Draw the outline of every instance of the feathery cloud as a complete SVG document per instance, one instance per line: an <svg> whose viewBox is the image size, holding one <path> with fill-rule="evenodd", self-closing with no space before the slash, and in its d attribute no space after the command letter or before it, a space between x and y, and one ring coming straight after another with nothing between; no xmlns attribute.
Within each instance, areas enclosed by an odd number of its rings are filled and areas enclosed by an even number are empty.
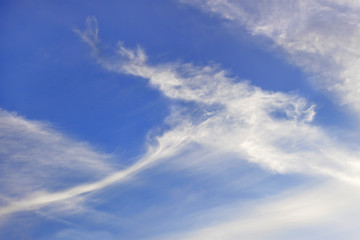
<svg viewBox="0 0 360 240"><path fill-rule="evenodd" d="M359 64L360 48L358 43L360 39L360 4L356 1L349 0L343 1L328 0L304 1L300 0L282 1L257 1L209 0L205 1L199 0L195 1L181 0L182 2L197 6L208 12L215 14L247 29L253 35L265 36L272 40L274 44L284 50L289 55L291 60L304 69L315 74L316 84L336 95L340 103L349 107L358 114L360 110L360 98Z"/></svg>
<svg viewBox="0 0 360 240"><path fill-rule="evenodd" d="M124 74L128 74L149 79L150 84L158 89L170 99L197 103L198 114L186 114L178 109L174 108L173 117L169 118L169 122L175 123L172 131L188 142L194 142L212 149L218 149L225 152L237 153L239 158L254 162L268 169L279 172L298 172L316 175L326 175L358 184L358 150L350 150L338 142L332 140L324 130L311 124L315 114L314 105L309 104L305 99L293 94L265 91L258 87L253 86L248 82L228 77L226 72L215 66L198 67L191 64L166 64L153 66L147 63L147 57L143 50L138 47L133 50L124 47L123 43L119 43L117 51L118 57L104 58L100 55L95 55L99 63L108 70ZM89 26L85 32L78 31L81 37L88 43L99 30L89 31ZM94 49L93 53L98 53L98 49ZM95 44L89 44L93 49ZM89 24L94 27L98 24ZM160 138L158 143L163 144Z"/></svg>
<svg viewBox="0 0 360 240"><path fill-rule="evenodd" d="M172 115L168 117L167 122L172 128L159 136L148 146L148 152L135 164L125 169L116 171L98 180L85 183L59 191L43 191L10 203L0 208L0 213L5 214L22 210L35 209L45 205L63 201L104 188L112 184L128 180L131 176L148 168L161 159L171 158L185 150L188 145L195 144L202 146L201 151L214 151L235 154L239 160L245 160L255 163L268 170L281 173L296 172L308 175L332 177L354 184L359 184L359 164L358 159L359 151L349 149L339 142L333 139L321 128L311 124L315 114L314 105L308 103L305 99L293 94L265 91L258 87L253 86L248 82L229 77L226 71L222 70L217 66L208 66L200 67L189 64L172 63L153 66L147 62L147 57L144 51L139 47L134 50L125 47L120 42L115 55L111 57L106 57L101 54L97 23L95 17L87 20L88 26L85 31L76 30L82 39L90 45L97 60L102 66L110 71L142 77L149 80L150 85L158 89L173 102L180 101L187 103L195 103L195 112L174 106ZM207 158L201 158L197 160L193 159L193 164L206 164ZM227 162L210 158L226 166Z"/></svg>
<svg viewBox="0 0 360 240"><path fill-rule="evenodd" d="M47 123L36 121L31 121L15 114L0 109L0 152L2 161L0 166L1 176L1 200L0 215L7 212L4 208L30 195L40 195L47 191L52 191L64 189L71 187L75 183L81 183L89 181L94 181L107 175L114 171L113 167L110 163L111 156L94 150L91 146L84 142L80 142L70 139L54 129ZM34 208L28 203L23 203L29 207L12 208L12 211L24 210Z"/></svg>
<svg viewBox="0 0 360 240"><path fill-rule="evenodd" d="M312 186L307 185L289 192L283 193L277 196L259 200L244 206L234 204L230 206L225 206L202 214L208 218L217 219L219 213L226 211L230 213L227 220L206 226L193 231L165 236L163 239L180 239L184 240L203 239L220 239L233 240L241 238L252 240L269 239L337 239L340 237L344 239L356 239L352 238L360 233L356 224L360 210L356 203L359 201L360 196L357 192L358 187L351 186L337 182L330 181L325 183Z"/></svg>

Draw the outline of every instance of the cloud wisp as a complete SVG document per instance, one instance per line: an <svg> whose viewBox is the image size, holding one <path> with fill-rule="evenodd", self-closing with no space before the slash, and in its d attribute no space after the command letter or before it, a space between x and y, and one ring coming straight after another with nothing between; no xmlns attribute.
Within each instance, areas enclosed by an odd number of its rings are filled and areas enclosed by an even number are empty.
<svg viewBox="0 0 360 240"><path fill-rule="evenodd" d="M1 205L0 209L1 215L8 211L6 210L13 203L25 198L29 195L70 188L74 183L80 183L90 181L95 181L108 175L115 170L111 163L110 165L111 156L94 150L89 144L73 140L56 131L50 124L44 122L28 120L13 113L0 109L0 152L2 161L0 166L1 176ZM18 209L12 207L12 211L23 210L22 208Z"/></svg>
<svg viewBox="0 0 360 240"><path fill-rule="evenodd" d="M3 192L1 196L3 203L0 209L0 216L19 211L30 210L35 210L47 205L64 202L68 204L68 200L106 187L114 183L124 181L133 175L147 167L153 162L175 152L182 140L177 138L174 133L164 134L161 138L161 142L166 142L166 146L160 144L155 147L149 147L149 151L135 164L123 170L117 170L106 163L110 156L97 153L84 143L79 143L67 138L40 122L33 122L5 111L1 110L0 118L2 134L1 143L1 153L6 161L2 163L2 186ZM74 182L80 182L73 188ZM59 191L53 189L64 189ZM77 206L66 206L72 208ZM70 180L70 184L65 184Z"/></svg>
<svg viewBox="0 0 360 240"><path fill-rule="evenodd" d="M215 219L219 218L219 213L226 212L230 213L228 219L219 223L202 226L195 230L177 234L171 234L159 239L179 239L183 240L204 239L214 240L219 239L233 240L241 238L254 240L271 239L356 239L352 238L360 233L356 224L360 210L357 203L360 197L356 187L337 182L330 181L312 186L306 185L292 191L284 193L274 197L258 200L246 205L246 209L241 205L239 206L235 204L229 206L225 206L203 213L206 218Z"/></svg>
<svg viewBox="0 0 360 240"><path fill-rule="evenodd" d="M148 79L151 86L158 89L174 103L178 101L185 103L195 103L195 112L185 108L174 107L172 114L168 117L167 124L172 128L156 138L148 147L148 152L136 163L128 168L116 171L112 169L94 180L90 180L73 187L64 188L58 191L40 188L33 191L14 200L9 201L0 208L0 215L8 214L17 211L37 209L43 206L68 200L106 187L114 183L126 181L132 176L148 168L161 159L171 158L179 154L191 144L198 144L205 150L234 154L237 159L250 161L268 170L279 173L300 173L317 177L330 177L357 185L360 183L359 173L360 167L358 159L359 151L349 149L338 141L331 138L324 129L313 125L312 121L315 115L315 107L303 98L293 94L265 91L258 87L252 85L248 82L229 77L227 72L216 66L208 66L200 67L189 64L174 63L158 65L149 65L145 52L139 47L134 50L130 49L119 43L114 56L109 57L102 55L96 18L88 18L88 28L84 31L76 30L80 37L90 45L97 60L105 69L123 74L127 74ZM192 159L192 164L209 165L206 158ZM16 121L21 121L26 125L28 121L5 112L5 116L11 116ZM210 158L218 164L227 166L227 162ZM80 156L84 161L89 158ZM70 152L62 149L56 151ZM16 126L8 129L18 129Z"/></svg>
<svg viewBox="0 0 360 240"><path fill-rule="evenodd" d="M253 35L265 36L273 41L275 45L284 50L296 64L315 75L314 79L316 84L336 95L335 101L347 106L358 114L360 113L360 98L359 63L360 50L358 42L360 41L360 6L358 1L346 0L342 1L330 0L302 0L280 1L275 0L267 1L247 1L219 0L195 1L181 0L181 2L188 3L199 7L207 12L215 14L234 23L245 27Z"/></svg>
<svg viewBox="0 0 360 240"><path fill-rule="evenodd" d="M347 149L344 145L334 140L321 128L311 124L315 113L314 105L308 103L305 99L293 94L265 91L258 87L253 86L248 82L229 77L225 71L216 66L209 66L199 67L192 64L182 64L178 63L158 65L154 66L147 63L147 57L143 50L138 47L134 50L127 48L120 42L116 51L117 56L105 58L99 54L99 41L96 19L89 17L87 31L77 31L81 38L91 46L99 64L110 71L137 76L148 79L151 86L155 87L170 99L175 101L196 102L196 114L191 113L187 114L183 110L174 108L172 116L167 120L173 124L173 129L169 132L176 132L189 142L194 142L211 149L238 154L239 159L244 159L256 163L265 168L277 172L297 172L316 175L326 175L358 184L358 150ZM181 132L186 129L185 134ZM91 31L92 26L96 27Z"/></svg>

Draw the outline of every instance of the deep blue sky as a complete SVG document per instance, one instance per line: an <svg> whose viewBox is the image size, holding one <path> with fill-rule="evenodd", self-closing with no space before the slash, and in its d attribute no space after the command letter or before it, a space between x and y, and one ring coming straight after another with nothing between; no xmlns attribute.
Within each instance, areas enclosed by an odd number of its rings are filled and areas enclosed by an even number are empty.
<svg viewBox="0 0 360 240"><path fill-rule="evenodd" d="M71 29L83 27L87 16L96 16L100 26L100 38L111 49L120 39L127 46L133 47L140 44L146 50L152 63L182 61L203 65L209 63L218 63L232 75L242 79L246 79L263 88L276 91L309 91L309 86L302 71L285 62L277 56L272 55L269 49L260 49L261 40L248 36L243 29L237 28L235 34L230 32L223 22L188 6L179 4L175 1L108 1L104 3L84 1L45 1L4 3L1 25L1 88L0 105L9 111L15 111L24 116L33 119L49 121L56 127L79 139L85 139L107 151L119 151L123 154L137 155L131 149L139 146L138 141L142 142L149 128L160 125L168 112L168 107L161 94L149 88L146 81L127 76L108 73L101 69L91 57L89 49ZM131 133L134 139L127 139Z"/></svg>
<svg viewBox="0 0 360 240"><path fill-rule="evenodd" d="M236 13L245 2L232 3L239 8L227 9L226 1L221 1L211 10L204 6L206 1L195 1L193 5L174 0L74 1L4 1L0 3L0 118L1 129L0 168L3 177L1 186L0 239L104 239L182 239L183 235L201 239L201 229L222 229L223 224L240 219L239 226L245 222L261 228L259 232L239 233L239 239L247 235L251 239L264 239L262 233L266 234L266 221L274 225L273 239L285 239L293 229L295 233L305 226L307 233L321 237L322 221L315 218L320 228L314 228L306 218L296 218L297 203L316 206L318 197L313 192L328 194L329 179L357 182L356 168L349 167L357 158L357 143L349 150L344 142L357 133L357 111L349 103L339 103L339 99L348 93L331 91L332 83L325 79L324 69L316 70L301 61L307 50L293 50L286 47L287 39L279 43L276 35L259 34L254 30L258 23L249 16L239 24ZM260 88L248 92L249 96L260 96L257 103L250 98L234 114L231 107L245 97L228 94L235 102L224 103L226 96L212 103L167 95L170 88L161 88L152 82L161 75L155 74L148 78L122 70L110 72L99 59L115 59L118 40L128 49L143 48L149 60L139 67L144 71L148 68L161 72L167 66L182 66L188 62L196 66L217 66L227 72L230 89L236 89L243 82ZM158 147L157 141L166 143L172 140L161 140L162 134L177 132L177 127L168 122L168 115L180 113L176 118L181 123L191 118L193 126L189 139L179 151L160 159L159 163L142 168L129 178L57 201L38 205L31 203L38 195L51 200L50 194L91 182L99 182L107 176L137 164ZM86 21L90 17L97 20L100 42L96 45L99 55L84 41ZM283 223L286 230L278 232L284 219L296 222L294 229ZM307 35L306 30L293 38L289 29L289 40L302 42L301 34ZM282 14L280 6L275 16L290 22L292 18ZM266 4L263 8L254 19L266 19ZM303 120L312 110L311 105L315 105L315 119ZM291 203L294 198L301 199L284 211L279 205ZM257 122L242 123L259 116L265 116ZM219 124L207 128L208 118ZM211 131L209 143L202 136ZM239 139L238 150L231 145ZM328 31L319 31L319 40ZM176 75L180 69L168 67ZM235 234L221 239L234 239ZM326 48L319 58L328 54ZM206 117L194 117L195 112ZM342 161L352 162L342 167ZM259 214L266 219L257 221ZM273 18L268 18L270 29ZM294 216L285 215L294 210ZM304 40L310 50L312 45ZM200 119L204 124L194 124ZM335 184L337 191L342 188ZM265 217L274 214L275 218Z"/></svg>

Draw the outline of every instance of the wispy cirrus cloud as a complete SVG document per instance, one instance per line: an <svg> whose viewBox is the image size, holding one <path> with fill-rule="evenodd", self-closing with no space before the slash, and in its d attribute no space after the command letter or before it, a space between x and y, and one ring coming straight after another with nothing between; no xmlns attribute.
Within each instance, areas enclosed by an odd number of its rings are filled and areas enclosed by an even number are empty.
<svg viewBox="0 0 360 240"><path fill-rule="evenodd" d="M185 64L173 63L153 66L147 62L147 57L143 50L138 47L134 50L128 49L120 42L116 51L117 56L105 58L97 54L99 50L94 42L90 44L99 63L108 70L149 79L149 83L171 99L197 103L197 114L187 114L178 109L174 109L173 116L169 117L168 121L174 123L174 128L167 133L173 132L189 143L197 143L208 148L228 152L237 153L239 158L254 162L268 169L279 172L298 172L317 175L326 175L354 183L358 182L357 174L358 166L357 150L350 150L338 142L331 139L324 130L311 124L315 113L314 106L308 103L305 99L293 94L265 91L258 87L253 86L248 82L229 77L225 71L216 66L197 67L192 64ZM96 28L89 32L90 26L97 26L95 18L88 18L88 29L84 32L78 31L82 39L87 42L94 38L98 44L100 39L94 36L98 32ZM160 138L158 143L163 144Z"/></svg>
<svg viewBox="0 0 360 240"><path fill-rule="evenodd" d="M174 105L172 113L165 122L171 128L150 141L147 153L139 157L139 161L125 169L109 172L96 180L91 180L56 191L52 189L48 191L33 191L37 194L23 196L1 207L0 213L7 214L18 211L36 209L47 205L65 201L98 190L103 189L112 184L127 181L132 176L152 166L162 159L181 159L176 164L190 166L194 169L199 166L210 171L216 167L229 168L236 161L245 160L254 163L271 172L282 173L296 173L323 178L332 178L356 185L359 185L359 150L348 148L338 140L331 138L326 130L312 124L315 113L315 106L300 96L287 93L267 91L231 76L218 66L196 66L192 64L170 63L155 65L150 64L144 51L140 48L128 49L120 42L113 56L107 56L102 53L96 18L89 18L86 31L76 30L80 37L89 44L99 64L110 71L131 75L148 79L150 85L163 93ZM190 149L192 153L190 158L181 158L182 154ZM207 157L205 153L217 153L216 157ZM183 107L178 107L177 102L183 102ZM222 157L231 154L231 159ZM191 109L185 106L191 105Z"/></svg>
<svg viewBox="0 0 360 240"><path fill-rule="evenodd" d="M123 74L128 74L148 79L150 85L158 89L172 101L181 101L196 103L195 110L174 107L172 114L167 121L173 127L166 134L172 133L178 139L182 139L178 151L167 156L177 155L193 144L201 147L190 148L194 157L196 151L218 153L218 158L210 157L185 159L181 158L181 165L211 169L231 167L234 163L234 159L225 158L220 155L232 153L238 161L247 160L273 172L284 173L299 173L320 178L328 177L345 182L344 186L350 183L351 188L344 191L335 183L331 182L313 189L297 192L289 196L282 196L272 201L256 202L251 208L250 212L244 216L239 212L242 207L237 206L231 211L233 220L225 221L221 220L188 234L177 236L172 234L171 238L186 239L212 238L235 239L242 237L249 239L263 239L268 236L277 239L285 239L292 235L292 230L307 229L302 236L309 237L312 233L322 237L320 229L337 225L333 232L348 228L354 229L350 221L340 226L336 220L326 221L331 215L345 221L352 211L357 211L351 198L358 199L352 193L359 185L359 149L348 149L346 144L331 137L331 133L312 123L315 113L315 106L309 103L298 95L278 92L265 91L258 87L252 86L249 82L230 77L228 73L217 66L198 67L191 64L172 63L168 64L152 65L147 61L147 56L141 48L131 49L124 47L123 43L119 43L115 57L105 58L100 54L97 44L90 44L97 60L105 69ZM90 42L97 29L92 31L78 32L84 41ZM166 146L168 139L159 137L157 141L159 145ZM227 210L228 206L220 206L219 211ZM326 198L333 200L324 204ZM344 197L348 204L343 206ZM87 21L96 21L94 18Z"/></svg>
<svg viewBox="0 0 360 240"><path fill-rule="evenodd" d="M360 210L356 203L359 201L360 196L356 187L337 182L330 181L325 183L312 185L312 186L306 184L303 186L278 195L274 197L256 200L248 204L235 204L223 206L201 213L208 219L214 219L221 218L222 212L228 212L228 219L214 222L216 224L205 224L192 231L185 231L182 233L166 235L159 239L180 239L184 240L203 239L220 239L233 240L241 238L253 240L268 239L355 239L359 232L357 225L358 217Z"/></svg>
<svg viewBox="0 0 360 240"><path fill-rule="evenodd" d="M290 59L301 67L315 75L315 82L324 89L336 94L336 100L358 113L360 112L360 101L359 63L360 49L358 43L360 39L360 6L358 2L350 0L346 1L325 0L307 1L294 0L290 1L242 1L222 0L192 1L182 0L181 2L192 4L210 13L215 14L247 29L253 35L265 36L273 41L275 45L284 50L289 55Z"/></svg>
<svg viewBox="0 0 360 240"><path fill-rule="evenodd" d="M160 136L160 144L149 148L148 152L135 164L127 168L120 170L110 164L111 156L97 152L88 144L74 141L54 130L45 123L27 120L15 114L1 110L0 116L1 130L1 137L2 171L1 181L3 191L1 195L2 205L0 209L0 216L24 210L35 210L48 205L65 203L69 208L78 207L77 202L70 199L81 199L81 195L101 189L115 183L127 180L133 175L146 168L152 163L175 153L180 146L184 137L175 131Z"/></svg>
<svg viewBox="0 0 360 240"><path fill-rule="evenodd" d="M114 167L111 163L111 156L97 151L87 143L77 141L65 136L55 129L49 124L44 122L28 120L14 113L11 113L4 110L0 110L0 145L1 163L0 167L1 175L1 208L0 212L3 214L3 209L15 202L20 201L28 196L33 194L38 195L47 191L57 191L71 187L75 183L81 183L89 181L94 181L107 175L114 171ZM32 209L36 205L26 204L29 207L13 208L12 211Z"/></svg>

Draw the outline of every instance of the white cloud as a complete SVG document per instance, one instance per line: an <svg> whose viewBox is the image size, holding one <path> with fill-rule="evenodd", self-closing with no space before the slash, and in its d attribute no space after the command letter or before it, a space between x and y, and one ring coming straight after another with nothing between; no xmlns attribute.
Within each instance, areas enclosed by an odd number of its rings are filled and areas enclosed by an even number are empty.
<svg viewBox="0 0 360 240"><path fill-rule="evenodd" d="M306 70L316 74L316 82L324 88L336 94L341 104L345 104L358 113L360 113L360 95L359 64L360 48L358 43L360 39L360 5L358 1L348 0L344 1L330 0L300 0L280 1L276 0L264 1L247 1L219 0L193 1L181 0L187 3L192 4L247 28L252 34L269 37L278 46L285 50L293 61Z"/></svg>
<svg viewBox="0 0 360 240"><path fill-rule="evenodd" d="M150 85L158 89L173 102L195 103L192 109L174 107L172 115L168 117L167 122L171 128L162 135L150 141L147 153L135 164L125 169L108 174L104 178L58 191L47 189L41 192L37 191L32 195L20 198L0 208L0 213L5 214L17 211L40 208L45 205L66 201L103 188L115 183L125 181L162 159L175 157L193 144L201 147L200 152L215 152L219 154L232 154L239 160L245 160L255 163L268 170L283 173L295 172L318 177L330 177L354 184L359 185L359 151L349 149L336 139L332 139L326 131L319 127L311 124L316 113L313 105L308 103L305 99L293 94L265 91L244 81L229 77L225 71L216 66L197 67L192 64L165 64L153 66L147 62L147 56L141 48L130 50L120 42L115 56L104 57L101 53L96 20L93 18L88 20L88 28L84 31L75 30L83 40L91 46L94 54L100 64L108 70L149 79ZM231 167L231 163L222 158L209 158L203 157L198 159L182 159L181 164L212 166L213 164ZM65 148L56 152L70 152ZM79 156L84 161L89 158Z"/></svg>
<svg viewBox="0 0 360 240"><path fill-rule="evenodd" d="M241 238L252 239L289 239L293 230L306 229L304 236L309 237L312 232L320 237L324 235L318 230L333 226L334 232L342 230L358 218L347 221L351 211L359 211L354 200L360 197L352 194L359 184L359 149L348 149L345 144L331 137L329 132L312 124L315 113L315 107L299 96L285 93L265 91L244 81L229 77L227 73L216 66L197 67L191 64L182 64L176 63L153 66L147 62L147 58L143 50L139 48L132 50L124 47L121 42L118 49L118 57L104 58L94 54L99 63L108 70L137 76L149 79L150 85L157 88L170 99L196 103L195 110L173 108L173 112L167 121L173 127L165 134L171 134L182 142L181 147L196 144L191 150L196 157L196 151L215 153L220 157L181 158L176 160L181 161L180 165L198 166L213 171L219 168L231 167L234 161L220 156L223 154L234 154L238 160L248 160L272 171L283 173L300 173L321 178L327 176L353 185L344 191L342 184L333 183L297 193L291 196L281 196L270 202L256 202L249 214L233 216L237 208L230 212L234 219L223 224L220 220L214 225L190 234L187 239L237 239ZM344 226L335 220L328 220L333 214L344 221ZM158 141L159 145L166 145L169 139L160 137ZM87 32L83 33L79 32L82 38L88 42Z"/></svg>
<svg viewBox="0 0 360 240"><path fill-rule="evenodd" d="M86 143L73 140L67 137L55 130L47 123L36 121L31 121L15 114L0 109L0 154L1 158L0 171L1 201L3 206L11 203L32 194L39 194L39 192L60 190L70 187L75 182L80 183L101 178L113 172L113 167L109 164L111 156L96 151Z"/></svg>
<svg viewBox="0 0 360 240"><path fill-rule="evenodd" d="M141 47L134 50L125 48L121 42L117 51L118 57L104 58L96 55L100 64L109 70L133 75L149 79L149 83L171 99L195 102L197 103L197 114L187 114L175 108L171 122L175 122L173 130L168 132L181 138L188 142L194 142L211 149L217 149L224 152L236 153L240 159L245 159L277 172L298 172L316 175L326 175L358 184L359 180L358 151L351 151L338 142L331 139L324 130L310 124L315 114L314 106L310 104L304 99L296 95L277 92L265 91L246 82L228 77L226 72L215 66L198 67L191 64L168 64L153 66L146 62L147 57ZM77 31L86 42L91 41L97 29L89 32L89 27L85 32ZM166 144L160 137L159 144ZM96 48L96 44L90 44L92 48ZM98 54L98 49L93 51Z"/></svg>
<svg viewBox="0 0 360 240"><path fill-rule="evenodd" d="M82 195L108 186L113 183L125 181L138 172L150 166L153 162L166 157L175 153L182 143L184 136L174 131L162 135L157 146L149 146L148 153L141 158L137 163L123 170L116 170L107 165L106 161L110 156L98 153L85 144L77 142L67 138L40 122L32 122L2 110L0 116L1 130L1 151L4 160L1 168L2 174L1 179L3 193L1 197L5 203L0 208L0 216L19 211L34 210L50 204L62 204L69 208L78 207L77 203L82 200ZM73 187L74 183L79 185Z"/></svg>
<svg viewBox="0 0 360 240"><path fill-rule="evenodd" d="M354 239L359 233L357 225L360 209L357 205L360 197L358 193L358 188L344 184L333 182L328 182L325 184L317 184L313 186L306 185L299 189L244 205L223 206L203 213L204 217L209 221L209 219L215 219L215 224L206 225L197 230L165 236L163 239L180 239L184 240L201 239L207 239L211 240L220 239L224 240L247 239L251 240L272 239ZM224 211L229 213L228 220L223 220L220 224L217 220Z"/></svg>

